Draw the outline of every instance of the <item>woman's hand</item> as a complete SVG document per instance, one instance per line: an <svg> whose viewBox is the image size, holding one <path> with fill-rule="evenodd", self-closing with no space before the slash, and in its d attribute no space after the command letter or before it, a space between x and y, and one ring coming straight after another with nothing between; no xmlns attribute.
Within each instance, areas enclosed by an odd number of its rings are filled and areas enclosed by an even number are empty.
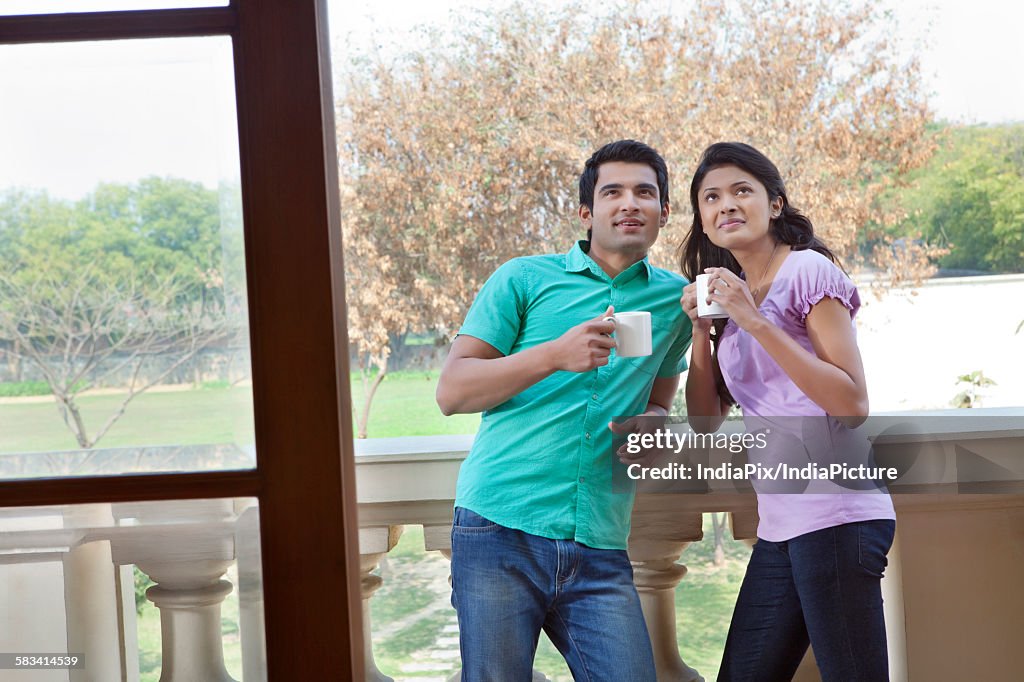
<svg viewBox="0 0 1024 682"><path fill-rule="evenodd" d="M704 272L710 275L708 283L709 301L721 304L733 322L742 329L749 331L755 325L765 321L765 317L759 312L746 282L729 269L720 267L706 268Z"/></svg>
<svg viewBox="0 0 1024 682"><path fill-rule="evenodd" d="M697 314L697 303L696 284L692 283L685 286L680 301L682 309L690 319L693 327L693 333L695 337L700 333L709 337L713 320L699 318Z"/></svg>

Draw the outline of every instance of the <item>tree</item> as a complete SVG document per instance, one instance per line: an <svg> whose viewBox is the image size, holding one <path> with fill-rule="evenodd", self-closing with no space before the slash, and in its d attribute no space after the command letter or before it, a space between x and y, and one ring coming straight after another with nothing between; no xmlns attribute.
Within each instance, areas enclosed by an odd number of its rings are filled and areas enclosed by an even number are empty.
<svg viewBox="0 0 1024 682"><path fill-rule="evenodd" d="M687 176L704 146L721 139L747 140L773 157L788 180L793 202L808 212L835 250L855 260L855 234L877 211L876 198L895 178L926 161L932 147L924 132L928 114L915 63L899 63L889 40L888 18L867 6L742 0L699 3L682 18L652 3L633 2L603 16L584 4L551 11L521 4L461 21L447 35L438 31L427 48L392 58L379 53L357 55L340 66L339 132L342 168L343 218L351 333L365 369L376 364L378 379L385 375L390 339L411 331L453 334L481 283L502 261L527 253L564 251L577 237L575 182L583 160L601 144L624 136L645 140L662 152L675 174L671 191L675 215L651 256L656 264L673 267L672 253L689 223Z"/></svg>
<svg viewBox="0 0 1024 682"><path fill-rule="evenodd" d="M937 263L943 268L985 272L1024 272L1024 124L999 126L950 126L937 131L946 142L926 166L910 174L908 189L886 197L887 203L901 208L908 218L894 227L894 234L919 236L947 250Z"/></svg>
<svg viewBox="0 0 1024 682"><path fill-rule="evenodd" d="M93 448L124 413L130 401L174 372L215 341L224 341L230 334L219 259L219 228L216 193L182 180L148 178L135 185L103 185L78 204L53 200L43 193L9 192L0 199L0 244L4 251L0 280L0 339L11 343L10 353L35 367L47 382L64 421L81 448ZM94 431L84 421L78 400L84 391L115 382L127 389L117 408Z"/></svg>
<svg viewBox="0 0 1024 682"><path fill-rule="evenodd" d="M22 190L10 189L0 199L0 250L3 266L0 272L11 275L20 259L19 250L22 249L27 235L38 226L48 230L58 230L60 225L65 225L71 222L72 209L70 203L53 200L44 193L38 194ZM10 334L0 332L0 344L4 342L11 347L5 354L9 373L19 381L23 374L23 365L19 341ZM4 346L0 345L0 353Z"/></svg>

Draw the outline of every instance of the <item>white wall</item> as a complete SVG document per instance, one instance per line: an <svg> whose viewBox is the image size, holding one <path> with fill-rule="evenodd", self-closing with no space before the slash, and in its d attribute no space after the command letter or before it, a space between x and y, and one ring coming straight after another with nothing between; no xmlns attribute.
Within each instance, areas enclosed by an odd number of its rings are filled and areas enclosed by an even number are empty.
<svg viewBox="0 0 1024 682"><path fill-rule="evenodd" d="M915 291L896 290L877 299L866 284L859 284L864 304L858 316L858 340L865 365L872 411L948 408L952 399L961 389L956 386L958 376L980 369L998 384L983 391L982 407L1024 406L1024 330L1015 335L1016 326L1024 319L1024 275L933 280Z"/></svg>

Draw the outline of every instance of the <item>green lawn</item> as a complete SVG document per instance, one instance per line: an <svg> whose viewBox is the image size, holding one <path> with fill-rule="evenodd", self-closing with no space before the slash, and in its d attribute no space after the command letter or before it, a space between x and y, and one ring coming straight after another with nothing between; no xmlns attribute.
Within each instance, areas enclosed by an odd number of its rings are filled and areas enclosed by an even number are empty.
<svg viewBox="0 0 1024 682"><path fill-rule="evenodd" d="M99 443L99 448L148 445L227 443L252 444L253 438L252 391L248 386L165 392L149 391L138 396L129 403L126 411ZM459 415L447 417L441 414L434 400L437 372L399 372L387 376L377 391L370 414L369 437L474 433L479 423L479 415ZM77 444L52 401L41 402L32 398L0 400L0 452L31 452L75 449ZM120 405L123 395L85 395L80 401L87 432L93 435ZM363 410L364 393L361 379L354 374L351 382L354 407Z"/></svg>
<svg viewBox="0 0 1024 682"><path fill-rule="evenodd" d="M99 443L98 448L147 445L188 445L210 443L230 443L249 444L253 442L252 396L248 387L165 392L151 391L137 396L129 403L125 412ZM77 444L53 401L39 402L34 399L6 399L0 403L0 452L26 452L76 449ZM89 434L94 434L118 408L124 394L83 396L80 400L84 422Z"/></svg>
<svg viewBox="0 0 1024 682"><path fill-rule="evenodd" d="M436 405L435 396L438 372L401 372L387 375L375 394L368 425L368 438L418 435L473 434L478 427L480 419L478 414L444 416ZM362 412L365 395L363 382L355 373L351 380L353 406L357 414Z"/></svg>

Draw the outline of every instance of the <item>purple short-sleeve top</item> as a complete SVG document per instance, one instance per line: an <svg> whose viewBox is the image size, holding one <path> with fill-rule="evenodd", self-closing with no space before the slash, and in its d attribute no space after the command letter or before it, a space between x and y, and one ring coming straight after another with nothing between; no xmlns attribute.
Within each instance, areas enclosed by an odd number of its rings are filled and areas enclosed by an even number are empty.
<svg viewBox="0 0 1024 682"><path fill-rule="evenodd" d="M853 443L860 437L834 419L802 392L766 350L748 333L729 320L724 329L718 352L719 363L728 389L741 408L748 432L770 424L777 430L794 428L800 417L820 417L833 438ZM895 518L890 495L874 490L856 493L819 483L802 493L770 493L758 488L759 537L769 541L781 542L806 533L850 522ZM843 271L824 256L811 250L790 251L781 265L759 309L768 320L784 331L809 353L815 352L807 332L806 319L812 307L826 297L837 299L850 311L851 325L861 303L856 287ZM763 451L751 450L750 458L768 465L783 459L795 464L793 453L780 451L770 443Z"/></svg>

